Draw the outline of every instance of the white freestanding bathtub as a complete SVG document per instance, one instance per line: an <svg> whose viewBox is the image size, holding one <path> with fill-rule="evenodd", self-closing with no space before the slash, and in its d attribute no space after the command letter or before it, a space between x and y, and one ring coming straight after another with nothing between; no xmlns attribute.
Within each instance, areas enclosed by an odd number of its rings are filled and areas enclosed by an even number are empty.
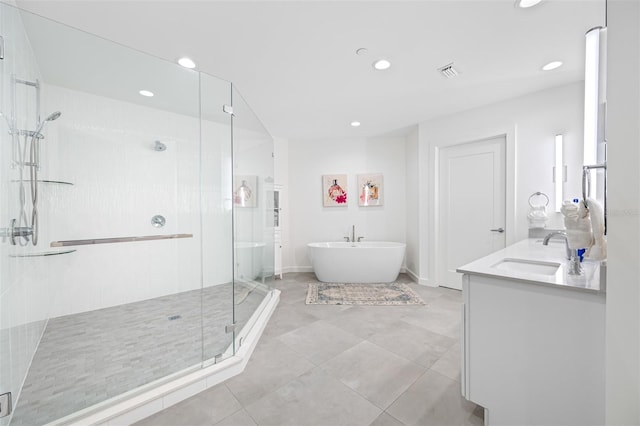
<svg viewBox="0 0 640 426"><path fill-rule="evenodd" d="M338 283L379 283L395 281L400 271L404 257L406 244L394 242L317 242L308 244L308 253L312 263L313 269L318 279L323 282Z"/></svg>
<svg viewBox="0 0 640 426"><path fill-rule="evenodd" d="M235 253L236 273L235 277L245 281L252 281L260 277L263 271L263 251L266 243L258 242L235 242Z"/></svg>

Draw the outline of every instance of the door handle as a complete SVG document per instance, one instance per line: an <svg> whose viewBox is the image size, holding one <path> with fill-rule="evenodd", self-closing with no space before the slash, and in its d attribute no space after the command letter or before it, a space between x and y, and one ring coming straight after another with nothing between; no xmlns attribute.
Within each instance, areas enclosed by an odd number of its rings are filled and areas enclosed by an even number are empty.
<svg viewBox="0 0 640 426"><path fill-rule="evenodd" d="M490 229L491 233L492 232L504 233L505 231L501 226L500 228L494 229Z"/></svg>

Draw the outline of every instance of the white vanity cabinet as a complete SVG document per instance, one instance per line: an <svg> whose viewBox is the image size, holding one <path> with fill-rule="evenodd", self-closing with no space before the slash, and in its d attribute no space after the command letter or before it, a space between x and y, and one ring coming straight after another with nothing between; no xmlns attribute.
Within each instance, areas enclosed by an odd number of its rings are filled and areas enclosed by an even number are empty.
<svg viewBox="0 0 640 426"><path fill-rule="evenodd" d="M535 274L515 274L512 278L503 272L496 275L489 273L498 258L516 256L513 251L491 256L485 262L477 261L459 269L463 274L462 393L465 398L485 408L485 425L605 425L605 294L592 282L581 288L565 283L553 284L550 277L541 277L539 282ZM563 281L565 271L560 270L553 279ZM593 273L582 280L595 280L598 274Z"/></svg>

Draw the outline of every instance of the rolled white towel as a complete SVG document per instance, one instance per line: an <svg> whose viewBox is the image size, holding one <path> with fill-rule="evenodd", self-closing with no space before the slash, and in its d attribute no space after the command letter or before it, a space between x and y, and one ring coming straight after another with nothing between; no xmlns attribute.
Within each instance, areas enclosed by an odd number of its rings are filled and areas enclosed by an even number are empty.
<svg viewBox="0 0 640 426"><path fill-rule="evenodd" d="M578 204L568 200L564 200L566 201L563 201L563 205L561 207L561 212L565 217L565 221L567 217L572 218L577 218L578 216Z"/></svg>
<svg viewBox="0 0 640 426"><path fill-rule="evenodd" d="M527 216L530 219L546 219L548 218L545 207L535 207L530 209L530 211Z"/></svg>
<svg viewBox="0 0 640 426"><path fill-rule="evenodd" d="M593 244L593 239L592 226L589 211L582 202L576 204L564 202L561 211L564 216L564 220L569 248L574 249L589 249Z"/></svg>
<svg viewBox="0 0 640 426"><path fill-rule="evenodd" d="M590 259L597 260L603 260L607 258L607 242L604 233L604 210L602 205L595 199L588 198L586 202L591 220L594 244L588 252L587 255Z"/></svg>
<svg viewBox="0 0 640 426"><path fill-rule="evenodd" d="M529 220L530 226L532 228L544 228L548 219L545 206L532 206L527 216Z"/></svg>

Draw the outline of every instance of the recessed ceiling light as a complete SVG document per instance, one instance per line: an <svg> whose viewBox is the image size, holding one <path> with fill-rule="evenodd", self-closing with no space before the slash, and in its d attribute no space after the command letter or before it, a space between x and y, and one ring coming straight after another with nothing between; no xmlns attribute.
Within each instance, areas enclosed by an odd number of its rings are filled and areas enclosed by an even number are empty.
<svg viewBox="0 0 640 426"><path fill-rule="evenodd" d="M195 62L191 59L187 57L183 57L178 60L178 64L186 68L191 69L195 68L196 66Z"/></svg>
<svg viewBox="0 0 640 426"><path fill-rule="evenodd" d="M559 61L553 61L543 66L542 69L544 71L548 71L556 69L563 65L563 62Z"/></svg>
<svg viewBox="0 0 640 426"><path fill-rule="evenodd" d="M377 70L385 70L391 67L391 62L385 59L379 59L373 63L373 67Z"/></svg>
<svg viewBox="0 0 640 426"><path fill-rule="evenodd" d="M153 97L154 95L154 93L150 91L146 90L141 90L140 89L139 94L146 97Z"/></svg>
<svg viewBox="0 0 640 426"><path fill-rule="evenodd" d="M543 0L517 0L516 2L516 6L522 8L529 8L534 6L540 3Z"/></svg>
<svg viewBox="0 0 640 426"><path fill-rule="evenodd" d="M360 56L363 56L367 54L368 53L368 49L364 48L360 48L356 50L356 54Z"/></svg>
<svg viewBox="0 0 640 426"><path fill-rule="evenodd" d="M354 121L349 124L353 127L358 127L362 124L358 121Z"/></svg>

